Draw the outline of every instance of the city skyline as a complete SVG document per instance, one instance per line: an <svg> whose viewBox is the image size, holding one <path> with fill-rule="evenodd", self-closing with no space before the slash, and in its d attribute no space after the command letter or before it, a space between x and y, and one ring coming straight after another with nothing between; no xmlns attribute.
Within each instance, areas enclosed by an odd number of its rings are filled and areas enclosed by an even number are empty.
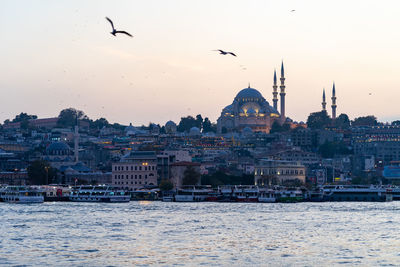
<svg viewBox="0 0 400 267"><path fill-rule="evenodd" d="M400 95L397 89L400 79L396 74L396 63L400 59L396 49L400 43L396 30L400 23L395 10L400 5L394 1L387 1L385 5L370 1L323 3L317 1L251 2L230 1L212 2L159 1L139 2L124 1L120 7L104 1L35 2L7 1L0 12L0 24L8 26L0 28L0 35L8 37L1 43L0 55L2 59L0 85L4 96L1 102L0 121L13 118L22 111L42 117L55 117L63 109L71 107L84 111L93 120L104 116L111 122L139 125L151 122L163 124L170 119L178 123L182 116L201 114L215 123L222 108L242 89L250 85L261 93L272 106L273 73L284 60L286 81L286 115L296 121L306 121L309 114L321 110L322 90L326 89L328 111L330 115L332 83L336 84L337 114L346 113L352 119L359 116L376 115L380 121L392 121L400 117L396 100ZM111 17L118 28L129 31L134 37L110 35L111 28L105 16ZM214 49L236 52L237 58L218 54Z"/></svg>

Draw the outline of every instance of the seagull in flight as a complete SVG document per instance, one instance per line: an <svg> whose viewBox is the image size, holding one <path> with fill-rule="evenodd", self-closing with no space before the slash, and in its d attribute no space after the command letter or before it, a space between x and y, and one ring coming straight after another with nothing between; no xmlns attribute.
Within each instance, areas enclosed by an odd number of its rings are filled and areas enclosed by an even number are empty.
<svg viewBox="0 0 400 267"><path fill-rule="evenodd" d="M132 35L125 31L117 31L114 27L114 25L111 19L107 17L106 18L110 23L112 27L112 32L109 32L113 35L116 36L117 33L120 33L125 34L131 37L133 37Z"/></svg>
<svg viewBox="0 0 400 267"><path fill-rule="evenodd" d="M236 56L237 55L232 52L228 52L218 49L220 50L212 50L214 51L218 51L221 53L219 54L225 55L229 54L236 57Z"/></svg>
<svg viewBox="0 0 400 267"><path fill-rule="evenodd" d="M289 11L291 12L295 12L297 10L292 9L294 10Z"/></svg>

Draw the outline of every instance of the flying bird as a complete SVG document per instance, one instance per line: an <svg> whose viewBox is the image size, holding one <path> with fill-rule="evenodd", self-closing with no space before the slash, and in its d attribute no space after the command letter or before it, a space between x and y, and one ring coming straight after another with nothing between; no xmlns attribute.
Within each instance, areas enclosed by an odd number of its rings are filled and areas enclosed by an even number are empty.
<svg viewBox="0 0 400 267"><path fill-rule="evenodd" d="M292 9L294 10L289 11L291 12L295 12L297 10Z"/></svg>
<svg viewBox="0 0 400 267"><path fill-rule="evenodd" d="M117 33L120 33L128 35L128 36L133 37L131 34L125 31L117 31L114 27L114 25L111 19L107 17L106 18L110 23L112 27L112 32L110 32L112 35L116 36Z"/></svg>
<svg viewBox="0 0 400 267"><path fill-rule="evenodd" d="M236 56L237 55L232 52L228 52L218 49L220 50L212 50L214 51L218 51L221 53L219 54L225 55L229 54L236 57Z"/></svg>

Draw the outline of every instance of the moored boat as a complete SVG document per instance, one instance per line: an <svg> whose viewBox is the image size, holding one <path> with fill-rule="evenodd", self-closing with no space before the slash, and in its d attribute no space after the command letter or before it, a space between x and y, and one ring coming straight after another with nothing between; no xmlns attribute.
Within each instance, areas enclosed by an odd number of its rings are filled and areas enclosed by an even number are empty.
<svg viewBox="0 0 400 267"><path fill-rule="evenodd" d="M26 204L31 203L43 203L44 201L43 190L38 187L30 186L6 186L0 189L0 195L1 201L5 202L14 203L22 203Z"/></svg>
<svg viewBox="0 0 400 267"><path fill-rule="evenodd" d="M76 202L129 202L131 197L128 193L123 190L120 190L114 187L106 185L97 185L95 186L79 186L75 188L71 193L70 200Z"/></svg>

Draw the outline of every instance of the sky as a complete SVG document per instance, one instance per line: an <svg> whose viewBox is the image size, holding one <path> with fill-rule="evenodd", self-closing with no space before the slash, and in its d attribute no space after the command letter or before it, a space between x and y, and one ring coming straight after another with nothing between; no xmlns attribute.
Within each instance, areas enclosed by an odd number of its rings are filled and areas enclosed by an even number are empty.
<svg viewBox="0 0 400 267"><path fill-rule="evenodd" d="M83 111L92 119L103 117L122 124L146 125L150 122L163 124L170 119L177 122L184 116L201 114L215 122L225 106L231 104L237 93L248 85L260 91L272 106L272 85L274 68L279 70L282 59L285 65L286 87L286 115L296 121L306 121L309 114L321 110L322 90L326 88L328 113L330 113L332 82L336 83L337 114L346 113L352 119L359 116L374 115L381 121L399 120L400 78L400 32L399 1L376 1L267 0L204 0L200 1L190 0L103 1L3 0L0 12L0 122L13 118L22 111L43 118L57 116L62 109L72 107ZM112 19L116 28L130 32L135 37L120 35L115 37L110 34L111 28L105 16ZM214 49L236 52L237 57L220 55Z"/></svg>

